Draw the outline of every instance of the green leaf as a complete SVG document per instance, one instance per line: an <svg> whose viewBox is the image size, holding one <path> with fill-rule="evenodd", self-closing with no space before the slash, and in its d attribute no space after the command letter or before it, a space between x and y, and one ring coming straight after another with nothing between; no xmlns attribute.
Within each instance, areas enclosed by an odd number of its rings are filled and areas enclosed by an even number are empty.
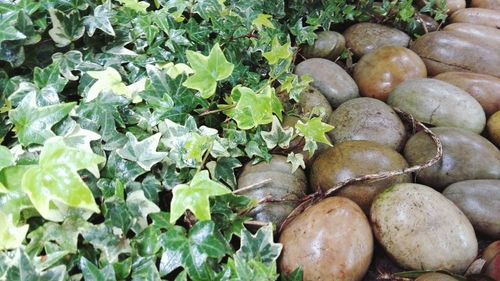
<svg viewBox="0 0 500 281"><path fill-rule="evenodd" d="M127 144L121 149L117 150L117 154L121 157L127 160L135 162L145 170L150 171L152 166L161 161L167 156L167 152L155 152L160 140L161 133L155 134L139 142L136 137L132 133L128 132L126 135L129 140Z"/></svg>
<svg viewBox="0 0 500 281"><path fill-rule="evenodd" d="M280 43L277 37L274 37L273 42L272 40L271 50L267 52L263 53L263 57L265 57L268 61L270 65L274 65L278 63L281 59L287 60L292 58L293 54L294 53L290 50L291 46L289 41L283 45L280 45Z"/></svg>
<svg viewBox="0 0 500 281"><path fill-rule="evenodd" d="M328 124L322 122L320 117L316 117L309 120L304 124L300 119L295 126L301 136L303 136L307 139L326 144L331 145L327 138L326 139L325 133L331 131L334 127Z"/></svg>
<svg viewBox="0 0 500 281"><path fill-rule="evenodd" d="M62 92L64 88L68 81L68 80L60 76L59 66L55 64L52 64L47 67L43 69L35 67L33 71L33 81L36 86L40 89L42 89L46 87L50 87L54 88L57 93Z"/></svg>
<svg viewBox="0 0 500 281"><path fill-rule="evenodd" d="M70 103L58 104L40 107L36 104L36 93L32 92L25 96L17 108L9 112L9 116L12 122L15 126L16 133L20 143L25 146L32 144L43 144L45 140L56 135L51 131L51 127L64 118L74 107L76 103L72 102Z"/></svg>
<svg viewBox="0 0 500 281"><path fill-rule="evenodd" d="M150 4L144 1L132 0L118 0L123 6L136 12L141 13L146 13L146 9L148 8Z"/></svg>
<svg viewBox="0 0 500 281"><path fill-rule="evenodd" d="M215 228L215 224L211 221L199 221L190 230L187 236L183 228L177 227L167 232L162 242L164 250L160 262L160 272L162 276L171 272L181 266L188 272L189 276L192 280L212 280L209 275L214 273L213 269L209 268L207 261L208 258L220 258L224 256L228 249L227 245L223 238Z"/></svg>
<svg viewBox="0 0 500 281"><path fill-rule="evenodd" d="M170 207L171 213L170 222L175 223L179 217L181 217L185 211L189 209L194 214L198 220L210 220L210 214L209 197L214 196L221 195L232 192L228 188L221 184L214 181L210 180L208 171L203 170L194 175L189 185L183 184L178 185L173 188L173 196Z"/></svg>
<svg viewBox="0 0 500 281"><path fill-rule="evenodd" d="M270 20L272 17L271 15L265 14L258 14L256 18L252 21L252 25L254 25L257 29L258 30L262 30L264 26L265 27L272 29L274 29L274 26Z"/></svg>
<svg viewBox="0 0 500 281"><path fill-rule="evenodd" d="M121 254L127 254L131 252L130 241L125 237L121 234L117 234L112 228L107 226L104 224L100 224L96 225L93 225L81 233L86 242L90 243L97 249L101 251L101 259L106 261L112 264L118 261L118 256Z"/></svg>
<svg viewBox="0 0 500 281"><path fill-rule="evenodd" d="M141 79L133 84L128 86L122 82L122 78L119 72L115 69L111 67L107 67L104 71L88 71L87 74L93 78L98 80L90 87L85 100L88 102L93 100L97 98L100 93L104 91L110 91L117 95L126 97L126 98L134 103L138 103L142 101L142 98L137 94L145 89L145 85L146 79Z"/></svg>
<svg viewBox="0 0 500 281"><path fill-rule="evenodd" d="M90 190L77 173L78 170L87 169L97 177L100 175L96 164L104 162L104 158L95 154L66 146L60 136L47 140L40 155L39 165L32 167L25 172L22 181L23 190L27 193L38 212L45 218L49 220L62 221L64 217L64 206L86 209L98 213L100 212L98 207Z"/></svg>
<svg viewBox="0 0 500 281"><path fill-rule="evenodd" d="M112 4L110 0L107 0L104 4L97 6L94 10L93 15L90 15L83 18L83 22L87 29L88 36L92 37L97 29L98 29L111 36L115 36L115 32L111 24L110 19L114 14L112 8Z"/></svg>
<svg viewBox="0 0 500 281"><path fill-rule="evenodd" d="M7 280L29 280L52 281L63 281L68 279L66 266L62 265L56 266L44 271L38 270L35 267L34 263L21 248L20 248L10 253L0 253L0 263L6 267L3 273L2 279Z"/></svg>
<svg viewBox="0 0 500 281"><path fill-rule="evenodd" d="M49 34L52 39L56 44L57 47L64 47L75 41L83 36L85 29L82 24L78 10L74 10L68 13L67 13L51 8L48 9L53 27L49 30Z"/></svg>
<svg viewBox="0 0 500 281"><path fill-rule="evenodd" d="M0 250L3 250L17 248L21 246L24 239L28 231L29 225L22 225L18 227L15 223L14 219L12 214L6 214L0 210L0 225L3 225L0 229Z"/></svg>
<svg viewBox="0 0 500 281"><path fill-rule="evenodd" d="M303 154L297 153L296 155L294 152L290 152L287 157L287 162L288 162L292 164L292 168L291 173L293 173L300 167L303 169L307 168L306 167L304 161L304 159Z"/></svg>
<svg viewBox="0 0 500 281"><path fill-rule="evenodd" d="M236 106L232 109L226 111L226 114L236 121L239 129L247 130L263 124L268 124L272 122L273 110L273 98L274 94L273 91L265 91L261 94L256 94L252 89L241 86L237 86L232 89L231 95L233 99L238 100Z"/></svg>
<svg viewBox="0 0 500 281"><path fill-rule="evenodd" d="M15 40L21 40L26 39L26 35L21 32L14 27L16 21L18 16L17 12L13 11L8 12L0 14L0 44L2 41Z"/></svg>
<svg viewBox="0 0 500 281"><path fill-rule="evenodd" d="M220 180L221 180L226 183L232 188L236 187L236 179L234 171L234 169L238 168L242 166L241 162L236 158L228 157L223 157L218 159L217 160L216 165L214 171L214 175L215 179Z"/></svg>
<svg viewBox="0 0 500 281"><path fill-rule="evenodd" d="M211 50L209 56L205 56L200 53L187 50L186 56L189 63L195 74L191 76L182 84L186 87L198 90L203 98L209 98L215 93L217 82L229 77L235 66L227 61L219 45L220 44L215 44Z"/></svg>
<svg viewBox="0 0 500 281"><path fill-rule="evenodd" d="M148 215L153 213L157 213L161 211L159 207L155 204L146 198L142 190L137 190L128 194L126 201L127 208L132 216L134 225L132 227L135 233L138 233L146 228L148 224L147 219Z"/></svg>
<svg viewBox="0 0 500 281"><path fill-rule="evenodd" d="M301 17L290 29L290 32L294 35L296 36L297 44L302 44L306 43L310 45L314 44L315 39L316 41L317 36L315 32L318 29L319 25L313 25L303 26L302 19Z"/></svg>
<svg viewBox="0 0 500 281"><path fill-rule="evenodd" d="M3 168L7 167L12 166L15 164L14 159L11 152L10 151L7 147L3 146L0 145L0 172Z"/></svg>
<svg viewBox="0 0 500 281"><path fill-rule="evenodd" d="M110 263L102 269L99 268L84 257L80 258L80 268L82 272L85 281L115 281L116 279L114 270L112 265Z"/></svg>
<svg viewBox="0 0 500 281"><path fill-rule="evenodd" d="M280 122L276 116L273 116L273 119L271 131L267 132L263 131L262 130L261 135L269 149L273 149L274 147L278 146L284 149L288 147L293 135L293 128L283 129Z"/></svg>

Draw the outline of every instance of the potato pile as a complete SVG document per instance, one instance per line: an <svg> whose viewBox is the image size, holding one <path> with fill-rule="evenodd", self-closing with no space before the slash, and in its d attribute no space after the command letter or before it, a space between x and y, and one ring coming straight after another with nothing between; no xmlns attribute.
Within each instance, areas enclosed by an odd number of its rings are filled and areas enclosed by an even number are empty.
<svg viewBox="0 0 500 281"><path fill-rule="evenodd" d="M302 48L303 60L296 66L295 73L300 76L307 75L313 79L310 88L303 92L298 106L301 113L308 114L318 107L325 109L323 119L335 127L328 135L334 147L321 147L315 155L306 157L307 168L293 173L284 156L275 155L270 163L245 166L238 180L240 188L267 179L262 187L245 193L259 201L271 196L282 201L262 204L252 213L258 220L271 221L279 227L287 216L306 194L320 190L326 191L338 183L363 175L398 170L427 162L436 155L436 143L423 131L413 133L393 108L409 113L417 120L427 125L442 142L443 156L437 163L416 173L347 185L328 198L322 200L290 219L278 234L283 250L279 265L282 274L287 275L300 266L304 271L304 280L363 280L371 264L376 261L374 250L381 251L403 270L446 271L460 275L475 273L500 281L500 241L493 243L480 255L479 241L500 240L500 0L471 0L467 9L465 0L448 0L449 14L448 23L435 32L432 28L414 41L405 33L392 27L374 23L357 23L347 28L342 34L335 31L321 31L314 45ZM345 49L350 50L355 64L351 69L334 62ZM420 276L417 280L457 280L444 272L432 272ZM287 126L293 126L298 117L286 119ZM293 144L298 147L303 140L295 139Z"/></svg>

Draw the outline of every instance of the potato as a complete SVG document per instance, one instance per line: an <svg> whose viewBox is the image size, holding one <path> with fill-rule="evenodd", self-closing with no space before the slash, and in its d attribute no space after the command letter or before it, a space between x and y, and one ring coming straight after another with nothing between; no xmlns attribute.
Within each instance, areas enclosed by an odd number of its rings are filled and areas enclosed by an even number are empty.
<svg viewBox="0 0 500 281"><path fill-rule="evenodd" d="M367 218L359 207L351 200L341 197L331 197L323 200L301 213L286 226L280 235L279 242L283 244L283 248L279 265L280 270L284 275L288 275L300 265L303 269L303 281L310 281L344 281L354 281L361 280L369 267L373 252L373 237Z"/></svg>
<svg viewBox="0 0 500 281"><path fill-rule="evenodd" d="M443 72L457 71L481 73L491 75L496 77L500 77L500 53L496 47L493 47L483 41L472 40L466 36L461 35L450 32L444 32L438 31L436 32L431 32L420 37L415 41L411 48L416 53L419 55L426 65L428 74L433 76Z"/></svg>
<svg viewBox="0 0 500 281"><path fill-rule="evenodd" d="M414 280L417 281L457 281L457 279L456 279L451 276L450 275L441 273L434 272L432 273L427 273L420 276L416 279Z"/></svg>
<svg viewBox="0 0 500 281"><path fill-rule="evenodd" d="M447 127L437 127L431 129L441 141L443 146L443 157L435 164L416 173L417 181L441 191L450 184L461 181L477 179L500 179L500 152L494 145L484 138L478 135L463 129ZM411 166L424 163L431 159L435 155L436 151L435 145L431 138L423 132L419 132L410 138L406 144L404 151L404 155L408 162Z"/></svg>
<svg viewBox="0 0 500 281"><path fill-rule="evenodd" d="M471 3L471 7L480 8L482 8L494 10L499 10L500 12L500 0L472 0Z"/></svg>
<svg viewBox="0 0 500 281"><path fill-rule="evenodd" d="M487 125L487 129L488 135L490 140L499 147L500 147L500 111L498 111L492 115L488 120Z"/></svg>
<svg viewBox="0 0 500 281"><path fill-rule="evenodd" d="M389 96L387 103L404 111L411 114L418 121L437 126L445 126L462 128L477 133L483 132L486 121L484 110L478 102L465 91L448 83L435 79L430 79L426 78L406 81L400 84Z"/></svg>
<svg viewBox="0 0 500 281"><path fill-rule="evenodd" d="M312 46L307 45L303 47L303 52L304 57L309 58L322 58L335 60L345 49L345 40L343 35L334 31L321 31L323 32L318 32L316 40Z"/></svg>
<svg viewBox="0 0 500 281"><path fill-rule="evenodd" d="M386 101L389 94L394 88L404 81L413 79L424 78L427 76L426 66L417 54L407 48L394 46L385 46L363 56L356 65L354 70L353 77L359 88L361 96L370 97Z"/></svg>
<svg viewBox="0 0 500 281"><path fill-rule="evenodd" d="M500 30L494 27L474 24L472 23L454 23L448 25L444 27L444 31L453 33L462 36L466 37L470 40L482 42L491 46L496 47L500 45Z"/></svg>
<svg viewBox="0 0 500 281"><path fill-rule="evenodd" d="M319 91L313 87L307 87L301 94L299 100L299 105L303 116L309 116L313 110L318 110L321 108L324 110L325 114L322 119L324 121L328 120L332 112L332 108L325 96Z"/></svg>
<svg viewBox="0 0 500 281"><path fill-rule="evenodd" d="M407 138L406 128L395 111L384 103L376 99L370 98L357 98L348 101L339 106L332 114L328 123L334 126L334 129L328 133L331 139L334 143L338 143L349 140L364 140L373 141L391 147L392 149L400 151L402 149Z"/></svg>
<svg viewBox="0 0 500 281"><path fill-rule="evenodd" d="M500 239L500 180L470 180L466 181L458 182L449 186L443 191L443 195L453 202L461 209L471 222L475 230L496 239Z"/></svg>
<svg viewBox="0 0 500 281"><path fill-rule="evenodd" d="M344 181L355 177L387 171L398 170L408 167L408 165L404 158L394 150L384 145L369 141L345 141L325 150L317 157L312 166L310 174L310 180L312 189L320 188L325 191L337 184ZM365 212L369 211L372 202L376 195L395 183L407 182L411 182L411 175L400 176L372 182L363 182L349 185L341 189L337 194L346 197L352 200L360 206Z"/></svg>
<svg viewBox="0 0 500 281"><path fill-rule="evenodd" d="M261 200L268 197L279 200L285 199L288 201L278 202L263 203L257 206L250 214L260 221L267 222L271 222L279 226L288 215L298 204L298 200L305 196L307 184L306 178L304 172L299 168L292 175L291 170L291 164L286 161L286 157L278 155L273 155L271 163L261 162L255 165L247 162L238 178L238 189L244 188L253 184L262 183L260 186L238 193L247 196L256 200ZM268 180L270 182L263 182Z"/></svg>
<svg viewBox="0 0 500 281"><path fill-rule="evenodd" d="M484 110L487 117L500 110L500 79L489 75L466 72L445 72L434 77L434 78L451 84L460 88L468 93L477 100ZM500 47L500 40L498 45Z"/></svg>
<svg viewBox="0 0 500 281"><path fill-rule="evenodd" d="M498 241L493 242L487 246L482 255L482 257L487 263L491 261L497 254L500 254L500 240L496 240Z"/></svg>
<svg viewBox="0 0 500 281"><path fill-rule="evenodd" d="M443 269L458 273L463 273L474 260L478 251L478 243L472 226L465 215L450 201L438 192L429 187L420 184L402 183L393 186L377 196L371 207L371 221L375 236L384 249L402 266L412 270L432 270Z"/></svg>
<svg viewBox="0 0 500 281"><path fill-rule="evenodd" d="M496 28L500 28L500 11L490 10L492 9L476 8L469 8L465 9L461 9L456 11L450 16L449 21L452 23L463 22L476 24L481 25L491 26Z"/></svg>
<svg viewBox="0 0 500 281"><path fill-rule="evenodd" d="M379 24L366 22L362 23L358 23L351 26L343 33L346 40L346 45L353 53L357 57L361 57L366 54L372 52L381 47L390 45L395 46L407 47L410 41L410 37L405 33L395 28Z"/></svg>
<svg viewBox="0 0 500 281"><path fill-rule="evenodd" d="M485 265L484 273L488 276L492 278L494 280L500 280L500 253L496 255L494 255L496 256Z"/></svg>

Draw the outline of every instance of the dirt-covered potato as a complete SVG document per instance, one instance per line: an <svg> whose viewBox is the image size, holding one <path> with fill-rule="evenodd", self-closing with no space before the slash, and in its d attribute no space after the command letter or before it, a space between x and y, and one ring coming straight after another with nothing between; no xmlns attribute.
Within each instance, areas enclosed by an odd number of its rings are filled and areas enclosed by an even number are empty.
<svg viewBox="0 0 500 281"><path fill-rule="evenodd" d="M500 110L500 79L489 75L466 72L446 72L433 77L436 79L455 85L468 93L476 99L481 105L487 117ZM500 47L500 39L498 45Z"/></svg>
<svg viewBox="0 0 500 281"><path fill-rule="evenodd" d="M323 31L317 33L317 38L312 46L308 45L303 47L302 54L307 58L322 58L334 60L346 49L344 35L334 31Z"/></svg>
<svg viewBox="0 0 500 281"><path fill-rule="evenodd" d="M453 183L461 181L477 179L500 179L500 151L490 142L481 136L463 129L447 127L437 127L431 129L442 142L443 150L443 156L437 163L416 173L417 181L439 190L441 190ZM436 151L435 144L429 136L423 132L419 132L410 138L406 144L404 151L404 156L410 165L415 165L425 163L435 156Z"/></svg>
<svg viewBox="0 0 500 281"><path fill-rule="evenodd" d="M451 84L435 79L424 78L424 79L411 80L401 83L389 96L387 103L404 111L411 114L418 121L437 126L443 126L456 127L466 129L476 133L482 132L486 123L486 119L484 111L482 107L476 99L463 90Z"/></svg>
<svg viewBox="0 0 500 281"><path fill-rule="evenodd" d="M363 56L355 66L353 77L359 88L360 96L370 97L386 101L389 94L394 88L404 81L413 79L424 78L428 75L425 64L419 56L409 49L403 47L393 46L385 46Z"/></svg>
<svg viewBox="0 0 500 281"><path fill-rule="evenodd" d="M432 270L443 269L462 274L474 260L478 251L478 243L472 226L465 215L449 200L441 194L433 189L423 185L408 183L395 185L381 193L375 200L371 208L371 220L374 233L378 241L393 258L403 267L413 270Z"/></svg>
<svg viewBox="0 0 500 281"><path fill-rule="evenodd" d="M449 21L452 23L463 22L476 24L481 25L491 26L496 28L500 27L500 11L490 9L478 8L467 8L465 9L461 9L456 11L450 16Z"/></svg>
<svg viewBox="0 0 500 281"><path fill-rule="evenodd" d="M332 108L325 96L319 91L313 87L307 87L301 94L299 100L299 104L301 112L303 116L309 116L310 113L314 111L324 110L325 114L322 119L324 121L328 120L332 112Z"/></svg>
<svg viewBox="0 0 500 281"><path fill-rule="evenodd" d="M491 45L492 47L496 47L500 45L500 29L494 27L474 24L472 23L455 23L447 25L443 29L444 31L467 37L471 40L485 43Z"/></svg>
<svg viewBox="0 0 500 281"><path fill-rule="evenodd" d="M373 141L390 147L395 150L400 151L404 146L407 136L406 128L395 111L386 104L381 101L376 99L363 97L350 100L339 106L332 114L329 120L329 124L333 125L334 129L328 133L333 143L338 143L349 140L364 140Z"/></svg>
<svg viewBox="0 0 500 281"><path fill-rule="evenodd" d="M279 265L280 270L284 275L288 275L299 266L303 268L303 281L358 281L362 279L369 267L373 252L373 237L367 218L359 207L351 200L341 197L330 197L305 210L290 222L283 230L278 241L283 244L283 248Z"/></svg>
<svg viewBox="0 0 500 281"><path fill-rule="evenodd" d="M431 32L420 37L415 41L411 48L416 53L419 55L426 65L428 74L433 76L443 72L458 71L488 74L493 76L500 77L500 53L497 47L492 47L490 44L483 41L472 40L466 36L461 35L450 32L444 32L438 31L436 32Z"/></svg>
<svg viewBox="0 0 500 281"><path fill-rule="evenodd" d="M477 232L485 234L496 239L500 239L500 180L469 180L467 181L458 182L449 186L443 191L443 195L456 204L468 218Z"/></svg>
<svg viewBox="0 0 500 281"><path fill-rule="evenodd" d="M324 151L317 157L312 166L310 174L310 181L312 189L320 188L325 191L337 184L346 180L359 176L387 171L398 170L408 167L408 165L404 158L396 151L384 145L369 141L363 141L346 141L335 145L335 146ZM411 176L407 175L400 176L378 181L357 183L346 186L339 191L337 195L349 198L359 205L365 212L369 211L373 199L378 194L395 183L407 182L411 182Z"/></svg>
<svg viewBox="0 0 500 281"><path fill-rule="evenodd" d="M307 185L306 177L303 171L299 167L293 174L291 173L292 165L286 161L286 157L279 155L273 155L271 162L261 162L255 165L248 163L244 166L242 173L238 176L238 190L249 186L256 185L252 188L241 192L239 194L247 196L256 200L262 200L267 198L286 201L280 202L260 203L251 213L258 221L271 222L279 226L288 215L297 205L299 199L305 196ZM255 184L262 183L259 185Z"/></svg>

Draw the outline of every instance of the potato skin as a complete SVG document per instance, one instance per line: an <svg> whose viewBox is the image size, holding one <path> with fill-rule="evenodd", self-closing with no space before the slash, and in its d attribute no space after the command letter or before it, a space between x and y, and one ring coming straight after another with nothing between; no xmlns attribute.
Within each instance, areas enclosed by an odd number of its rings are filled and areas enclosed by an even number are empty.
<svg viewBox="0 0 500 281"><path fill-rule="evenodd" d="M470 23L454 23L448 25L443 28L443 31L453 33L462 36L464 36L474 41L482 42L491 46L496 47L500 45L500 30L494 27L481 25Z"/></svg>
<svg viewBox="0 0 500 281"><path fill-rule="evenodd" d="M456 11L451 15L449 19L451 23L464 22L476 24L480 25L491 26L496 28L500 27L500 11L493 10L489 9L479 8L468 8L462 9Z"/></svg>
<svg viewBox="0 0 500 281"><path fill-rule="evenodd" d="M476 257L478 250L478 243L472 226L465 215L450 201L438 192L429 187L418 184L405 183L394 185L379 195L372 204L371 213L371 221L375 236L383 247L402 267L414 270L432 270L443 269L458 273L463 273Z"/></svg>
<svg viewBox="0 0 500 281"><path fill-rule="evenodd" d="M417 281L457 281L456 279L447 274L432 272L434 273L427 273L422 275L416 279L414 280Z"/></svg>
<svg viewBox="0 0 500 281"><path fill-rule="evenodd" d="M486 124L488 135L490 140L499 147L500 147L500 111L498 111L492 115L488 120L487 125Z"/></svg>
<svg viewBox="0 0 500 281"><path fill-rule="evenodd" d="M285 227L280 236L279 242L283 244L283 249L279 263L280 270L284 275L288 275L300 265L304 269L303 281L358 281L362 279L370 264L373 253L373 237L367 218L359 207L349 199L341 197L331 197L323 200L306 210L295 218Z"/></svg>
<svg viewBox="0 0 500 281"><path fill-rule="evenodd" d="M433 76L443 72L456 71L481 73L491 75L496 77L500 77L500 69L498 66L500 63L500 53L497 48L493 47L486 43L472 40L463 35L447 32L438 31L426 34L417 39L412 46L411 49L421 57L427 68L428 75Z"/></svg>
<svg viewBox="0 0 500 281"><path fill-rule="evenodd" d="M471 3L471 7L478 8L483 8L487 9L496 10L500 11L500 0L472 0Z"/></svg>

